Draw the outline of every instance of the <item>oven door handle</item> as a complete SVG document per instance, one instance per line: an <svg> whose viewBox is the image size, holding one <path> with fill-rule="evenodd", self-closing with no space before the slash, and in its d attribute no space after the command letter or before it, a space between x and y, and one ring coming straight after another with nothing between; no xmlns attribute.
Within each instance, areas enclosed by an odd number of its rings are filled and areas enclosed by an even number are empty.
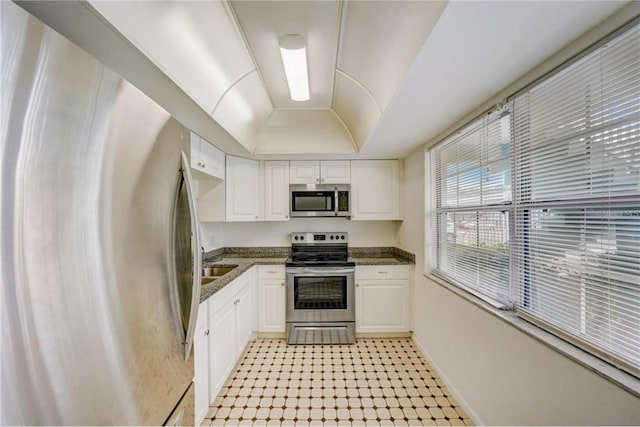
<svg viewBox="0 0 640 427"><path fill-rule="evenodd" d="M296 268L286 269L287 274L292 274L297 276L320 275L350 274L355 272L355 268L335 268L331 267L323 268L317 268L300 267Z"/></svg>

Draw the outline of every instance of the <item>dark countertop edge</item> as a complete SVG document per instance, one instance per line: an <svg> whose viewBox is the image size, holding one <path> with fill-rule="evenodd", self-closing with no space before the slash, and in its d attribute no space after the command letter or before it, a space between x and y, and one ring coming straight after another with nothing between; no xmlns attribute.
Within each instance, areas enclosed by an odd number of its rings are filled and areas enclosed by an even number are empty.
<svg viewBox="0 0 640 427"><path fill-rule="evenodd" d="M207 252L203 258L203 267L238 265L235 269L210 283L201 286L200 293L200 303L205 301L252 267L256 265L284 265L291 249L287 247L255 247L237 248L222 248ZM415 255L394 247L369 247L367 248L349 248L350 254L356 265L415 265Z"/></svg>

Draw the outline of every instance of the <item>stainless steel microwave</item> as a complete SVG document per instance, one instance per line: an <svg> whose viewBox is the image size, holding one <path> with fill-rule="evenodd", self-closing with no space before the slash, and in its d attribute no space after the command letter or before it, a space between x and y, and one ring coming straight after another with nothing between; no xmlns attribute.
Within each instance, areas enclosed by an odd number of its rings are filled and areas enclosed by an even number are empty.
<svg viewBox="0 0 640 427"><path fill-rule="evenodd" d="M350 184L331 185L327 184L314 185L300 184L290 184L290 217L350 217Z"/></svg>

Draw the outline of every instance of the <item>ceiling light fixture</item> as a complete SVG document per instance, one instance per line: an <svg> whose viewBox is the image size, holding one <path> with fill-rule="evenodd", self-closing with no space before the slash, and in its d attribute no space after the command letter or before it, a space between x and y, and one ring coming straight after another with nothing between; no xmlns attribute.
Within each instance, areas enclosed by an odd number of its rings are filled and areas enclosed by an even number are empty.
<svg viewBox="0 0 640 427"><path fill-rule="evenodd" d="M305 40L301 35L288 34L280 37L279 41L280 51L290 92L291 99L295 101L305 101L310 99Z"/></svg>

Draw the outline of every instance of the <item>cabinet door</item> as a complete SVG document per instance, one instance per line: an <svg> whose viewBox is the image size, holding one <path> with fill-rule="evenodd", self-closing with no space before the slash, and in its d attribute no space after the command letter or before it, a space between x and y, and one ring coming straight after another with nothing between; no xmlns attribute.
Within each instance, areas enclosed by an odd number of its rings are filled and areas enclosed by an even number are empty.
<svg viewBox="0 0 640 427"><path fill-rule="evenodd" d="M236 333L236 354L240 355L251 338L254 330L255 318L255 310L256 312L254 289L253 283L249 283L238 295L234 303L236 306L236 322L237 326Z"/></svg>
<svg viewBox="0 0 640 427"><path fill-rule="evenodd" d="M256 221L260 219L259 212L259 164L257 161L229 156L227 156L226 169L226 221Z"/></svg>
<svg viewBox="0 0 640 427"><path fill-rule="evenodd" d="M223 152L209 143L205 140L201 138L201 167L203 172L211 176L224 180L225 178L225 156Z"/></svg>
<svg viewBox="0 0 640 427"><path fill-rule="evenodd" d="M203 169L201 165L202 163L201 156L202 158L201 151L201 139L198 135L191 131L190 136L190 165L192 169L199 170Z"/></svg>
<svg viewBox="0 0 640 427"><path fill-rule="evenodd" d="M289 185L290 173L288 161L265 161L265 215L264 219L268 221L285 221L289 220L289 211L290 207L289 192Z"/></svg>
<svg viewBox="0 0 640 427"><path fill-rule="evenodd" d="M204 419L209 408L210 399L209 398L209 377L208 372L209 368L208 353L208 331L205 320L205 328L200 329L195 332L194 343L194 371L195 403L196 425L200 425Z"/></svg>
<svg viewBox="0 0 640 427"><path fill-rule="evenodd" d="M260 280L258 286L258 305L259 325L258 327L260 332L285 332L285 278L277 279Z"/></svg>
<svg viewBox="0 0 640 427"><path fill-rule="evenodd" d="M356 332L406 332L410 331L409 322L409 280L356 280L356 311L357 315Z"/></svg>
<svg viewBox="0 0 640 427"><path fill-rule="evenodd" d="M209 318L209 395L213 400L220 390L235 364L237 359L236 344L236 305L232 303L228 303L225 307Z"/></svg>
<svg viewBox="0 0 640 427"><path fill-rule="evenodd" d="M321 183L328 184L349 184L351 181L351 174L350 161L320 161L320 173Z"/></svg>
<svg viewBox="0 0 640 427"><path fill-rule="evenodd" d="M315 184L320 183L320 165L318 161L290 161L290 184Z"/></svg>
<svg viewBox="0 0 640 427"><path fill-rule="evenodd" d="M351 180L352 220L394 220L401 219L400 210L401 162L393 160L351 161Z"/></svg>
<svg viewBox="0 0 640 427"><path fill-rule="evenodd" d="M195 413L198 426L206 415L210 401L209 396L209 375L208 334L208 300L199 305L197 317L196 329L194 337L194 371Z"/></svg>

